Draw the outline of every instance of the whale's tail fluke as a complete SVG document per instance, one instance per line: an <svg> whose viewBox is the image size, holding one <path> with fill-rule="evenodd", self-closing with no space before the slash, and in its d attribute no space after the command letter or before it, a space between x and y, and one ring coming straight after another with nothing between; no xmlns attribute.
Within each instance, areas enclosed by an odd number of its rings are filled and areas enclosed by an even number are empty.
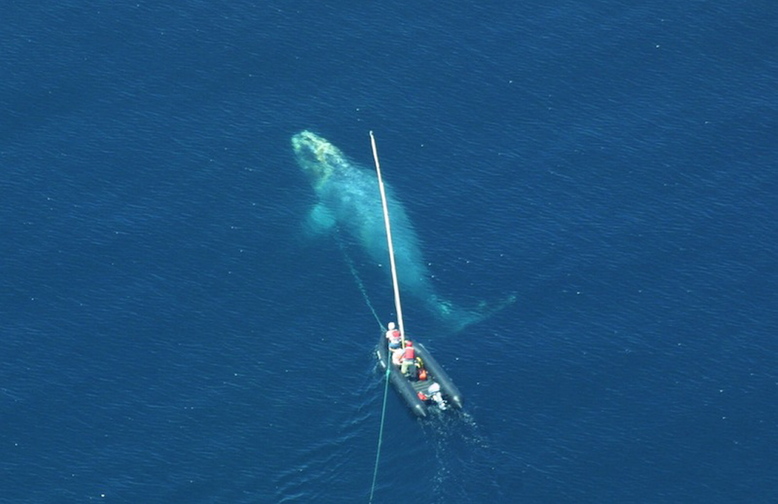
<svg viewBox="0 0 778 504"><path fill-rule="evenodd" d="M448 330L457 333L472 325L479 323L487 319L516 302L517 298L514 293L495 303L489 303L482 301L474 308L469 309L457 307L451 302L436 296L431 296L428 302L430 308L444 324Z"/></svg>

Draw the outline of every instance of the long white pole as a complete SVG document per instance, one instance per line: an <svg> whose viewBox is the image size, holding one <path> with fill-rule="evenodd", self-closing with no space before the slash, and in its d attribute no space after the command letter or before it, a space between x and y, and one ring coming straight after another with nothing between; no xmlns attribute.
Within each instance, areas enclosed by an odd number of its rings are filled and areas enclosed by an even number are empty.
<svg viewBox="0 0 778 504"><path fill-rule="evenodd" d="M397 275L392 239L390 222L386 196L383 182L375 139L372 130L370 132L371 143L381 197L386 233L393 284L395 305L401 338L404 347L405 334L400 297L399 286Z"/></svg>

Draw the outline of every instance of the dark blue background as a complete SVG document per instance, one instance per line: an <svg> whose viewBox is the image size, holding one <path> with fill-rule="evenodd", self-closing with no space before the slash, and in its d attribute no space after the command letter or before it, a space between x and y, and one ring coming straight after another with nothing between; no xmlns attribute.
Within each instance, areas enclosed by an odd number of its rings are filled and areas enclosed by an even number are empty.
<svg viewBox="0 0 778 504"><path fill-rule="evenodd" d="M290 135L313 128L363 165L371 165L368 130L376 131L385 175L401 197L421 237L437 290L465 307L517 291L518 303L460 334L445 334L425 310L406 305L406 325L432 348L469 400L464 414L418 424L391 392L374 502L769 502L777 498L778 403L776 278L778 122L778 21L773 2L655 2L648 6L609 2L379 3L194 2L179 4L83 2L7 3L0 29L0 344L0 502L368 502L384 391L372 354L378 327L334 239L309 240L300 225L315 197L291 155ZM393 318L390 285L366 256L351 257L382 322Z"/></svg>

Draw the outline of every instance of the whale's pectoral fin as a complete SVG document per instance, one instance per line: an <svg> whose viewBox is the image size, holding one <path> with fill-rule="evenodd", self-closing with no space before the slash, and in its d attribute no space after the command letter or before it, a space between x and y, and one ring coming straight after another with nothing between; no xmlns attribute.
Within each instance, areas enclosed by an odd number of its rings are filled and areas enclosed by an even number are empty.
<svg viewBox="0 0 778 504"><path fill-rule="evenodd" d="M332 230L336 223L335 217L329 208L320 203L312 208L308 216L306 223L306 230L313 235L318 235L326 233Z"/></svg>

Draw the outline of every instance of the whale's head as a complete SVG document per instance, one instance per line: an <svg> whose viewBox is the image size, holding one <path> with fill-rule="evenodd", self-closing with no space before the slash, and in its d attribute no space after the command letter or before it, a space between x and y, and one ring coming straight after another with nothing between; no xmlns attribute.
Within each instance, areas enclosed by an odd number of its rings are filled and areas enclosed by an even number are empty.
<svg viewBox="0 0 778 504"><path fill-rule="evenodd" d="M318 187L322 184L334 173L346 165L345 157L342 152L328 141L312 132L306 130L294 135L291 140L292 145L298 164L311 178L314 187Z"/></svg>

